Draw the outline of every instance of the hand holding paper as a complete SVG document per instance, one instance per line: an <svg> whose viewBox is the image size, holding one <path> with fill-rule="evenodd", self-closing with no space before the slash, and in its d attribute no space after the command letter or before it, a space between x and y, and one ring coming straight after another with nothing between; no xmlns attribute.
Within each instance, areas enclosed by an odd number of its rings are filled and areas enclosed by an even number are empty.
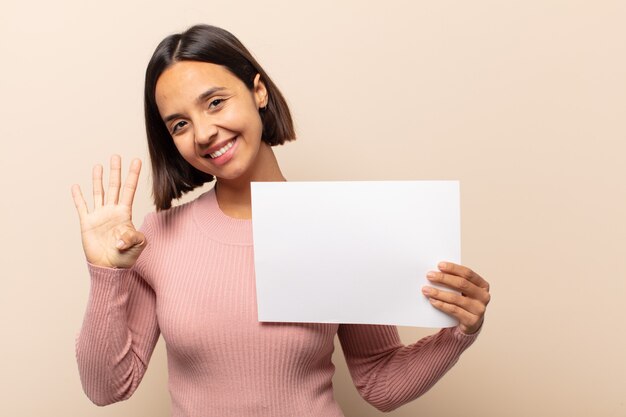
<svg viewBox="0 0 626 417"><path fill-rule="evenodd" d="M388 324L428 327L449 327L457 324L458 314L449 315L433 307L442 307L435 303L457 300L439 290L433 304L422 293L422 287L429 284L425 274L434 268L441 259L460 262L460 210L458 181L375 181L371 182L310 182L252 183L252 212L259 321ZM468 331L475 326L464 318ZM438 283L447 286L451 280L445 279Z"/></svg>
<svg viewBox="0 0 626 417"><path fill-rule="evenodd" d="M442 311L458 319L461 331L467 334L476 333L482 324L487 305L490 301L489 284L483 278L467 267L447 262L441 262L438 266L440 271L430 271L426 277L433 283L441 284L458 291L458 293L440 290L434 287L426 286L421 290L429 299L432 305Z"/></svg>

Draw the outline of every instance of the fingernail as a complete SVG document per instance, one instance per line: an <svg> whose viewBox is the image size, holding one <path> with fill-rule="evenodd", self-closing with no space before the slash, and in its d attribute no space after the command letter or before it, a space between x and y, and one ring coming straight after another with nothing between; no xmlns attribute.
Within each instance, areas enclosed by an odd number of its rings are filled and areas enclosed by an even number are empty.
<svg viewBox="0 0 626 417"><path fill-rule="evenodd" d="M423 287L422 290L423 294L428 295L432 294L432 289L428 287Z"/></svg>
<svg viewBox="0 0 626 417"><path fill-rule="evenodd" d="M118 240L117 244L116 242L116 247L119 249L121 249L124 245L125 244L123 240Z"/></svg>
<svg viewBox="0 0 626 417"><path fill-rule="evenodd" d="M436 277L436 272L432 271L429 271L427 274L427 278L432 279Z"/></svg>
<svg viewBox="0 0 626 417"><path fill-rule="evenodd" d="M447 268L447 263L443 262L440 262L438 265L439 268L443 269Z"/></svg>

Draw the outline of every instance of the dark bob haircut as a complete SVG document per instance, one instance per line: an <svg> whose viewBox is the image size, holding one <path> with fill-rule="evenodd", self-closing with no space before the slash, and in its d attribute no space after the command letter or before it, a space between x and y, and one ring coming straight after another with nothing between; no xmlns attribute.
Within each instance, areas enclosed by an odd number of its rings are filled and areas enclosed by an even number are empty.
<svg viewBox="0 0 626 417"><path fill-rule="evenodd" d="M196 25L182 33L168 36L158 45L147 67L145 82L145 117L147 136L153 176L153 197L157 211L169 209L173 199L178 199L185 193L203 184L214 180L213 176L198 170L185 161L178 151L160 115L156 102L155 93L157 81L163 72L175 63L181 61L198 61L220 65L226 68L252 91L255 75L259 74L267 89L269 100L267 106L259 112L263 127L261 140L273 146L295 139L295 133L290 112L284 97L268 75L239 40L226 30L211 25Z"/></svg>

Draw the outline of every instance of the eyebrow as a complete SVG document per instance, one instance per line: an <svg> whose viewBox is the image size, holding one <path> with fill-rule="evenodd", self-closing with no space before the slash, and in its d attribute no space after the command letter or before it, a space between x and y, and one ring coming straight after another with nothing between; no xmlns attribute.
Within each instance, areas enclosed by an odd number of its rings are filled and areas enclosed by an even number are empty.
<svg viewBox="0 0 626 417"><path fill-rule="evenodd" d="M199 104L203 102L208 98L217 92L227 89L224 87L213 87L198 96L195 103Z"/></svg>
<svg viewBox="0 0 626 417"><path fill-rule="evenodd" d="M199 104L206 100L217 92L222 91L227 89L224 87L214 87L207 90L201 94L196 98L196 103ZM170 121L183 116L181 113L176 113L167 116L162 120L166 123L170 122Z"/></svg>

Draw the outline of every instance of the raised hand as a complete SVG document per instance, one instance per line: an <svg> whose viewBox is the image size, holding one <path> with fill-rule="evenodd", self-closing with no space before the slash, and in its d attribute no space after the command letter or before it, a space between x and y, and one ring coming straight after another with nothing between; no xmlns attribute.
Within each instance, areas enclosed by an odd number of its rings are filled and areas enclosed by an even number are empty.
<svg viewBox="0 0 626 417"><path fill-rule="evenodd" d="M447 262L442 262L438 264L439 271L432 271L427 274L427 278L434 283L443 285L458 291L459 294L427 286L422 289L423 293L427 296L434 307L452 316L458 320L461 331L467 334L475 333L482 324L487 306L490 300L489 283L476 273L467 267Z"/></svg>
<svg viewBox="0 0 626 417"><path fill-rule="evenodd" d="M135 158L131 163L128 174L120 199L121 177L121 158L117 155L113 155L110 160L110 168L109 183L105 204L105 197L102 179L103 173L103 167L99 165L94 166L92 175L93 181L93 194L94 204L93 211L89 211L79 185L74 184L71 189L74 202L79 215L83 248L88 262L98 266L114 268L130 268L135 262L145 246L145 237L141 232L137 231L132 222L132 205L141 167L141 161Z"/></svg>

